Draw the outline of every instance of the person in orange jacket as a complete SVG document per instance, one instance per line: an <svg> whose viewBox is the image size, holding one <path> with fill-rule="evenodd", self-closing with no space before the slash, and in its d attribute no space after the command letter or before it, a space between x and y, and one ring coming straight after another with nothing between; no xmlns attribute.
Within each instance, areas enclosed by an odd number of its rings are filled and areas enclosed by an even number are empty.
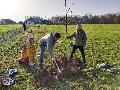
<svg viewBox="0 0 120 90"><path fill-rule="evenodd" d="M24 40L25 42L22 47L22 51L21 56L19 59L19 63L23 63L27 61L27 63L30 63L28 64L32 66L33 64L34 66L35 59L36 49L35 51L34 39L32 34L32 30L30 31L29 31L26 38L25 39L27 40Z"/></svg>
<svg viewBox="0 0 120 90"><path fill-rule="evenodd" d="M35 48L33 35L31 34L32 32L31 30L29 34L28 32L27 39L27 51L29 59L29 63L31 66L34 65L35 60L35 56L36 52Z"/></svg>
<svg viewBox="0 0 120 90"><path fill-rule="evenodd" d="M19 63L29 62L28 54L27 51L27 47L25 43L22 45L22 49L21 56L19 59Z"/></svg>

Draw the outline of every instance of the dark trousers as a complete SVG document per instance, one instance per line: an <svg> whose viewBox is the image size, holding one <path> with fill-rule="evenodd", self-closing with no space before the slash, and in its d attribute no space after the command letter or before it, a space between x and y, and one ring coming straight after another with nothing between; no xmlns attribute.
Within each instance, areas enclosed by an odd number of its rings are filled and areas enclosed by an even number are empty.
<svg viewBox="0 0 120 90"><path fill-rule="evenodd" d="M81 53L83 60L84 63L86 63L84 50L83 46L75 46L74 44L72 51L70 58L70 61L72 59L74 52L75 54L76 49L79 49Z"/></svg>

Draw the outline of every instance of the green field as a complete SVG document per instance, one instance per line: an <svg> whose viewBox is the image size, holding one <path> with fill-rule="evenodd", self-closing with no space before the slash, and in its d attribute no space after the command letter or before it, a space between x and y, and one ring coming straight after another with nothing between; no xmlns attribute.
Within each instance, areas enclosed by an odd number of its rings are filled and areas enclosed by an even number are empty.
<svg viewBox="0 0 120 90"><path fill-rule="evenodd" d="M19 25L18 24L14 25L0 25L0 33L3 32L5 32L9 30L13 30L21 27L23 25Z"/></svg>
<svg viewBox="0 0 120 90"><path fill-rule="evenodd" d="M72 77L65 78L65 80L56 82L52 87L36 87L32 85L33 72L32 71L30 72L25 68L18 64L18 59L21 53L21 46L24 38L26 34L26 32L25 31L22 35L18 35L9 40L4 42L0 44L0 72L4 72L7 68L11 67L16 68L18 69L18 73L15 77L15 84L11 86L8 86L8 87L0 85L0 90L42 90L40 89L46 90L50 89L51 90L120 90L120 73L118 72L117 74L113 74L107 71L98 71L96 72L97 78L92 75L91 72L89 72L81 74L81 76L77 77L72 76ZM89 67L93 67L93 60L94 62L94 66L97 67L96 65L104 62L113 65L117 68L120 68L120 24L82 24L83 28L87 35L87 42L85 51L86 55L86 60ZM69 57L71 49L72 49L69 45L70 42L74 40L70 39L72 40L68 40L64 37L66 37L65 26L63 25L40 25L40 26L39 30L37 26L30 27L29 30L32 29L35 40L35 45L37 49L36 62L37 63L38 63L39 53L40 53L39 42L40 38L46 34L52 32L60 32L62 36L61 37L59 41L55 46L55 51L59 53L61 53L62 48L67 57ZM69 25L68 27L68 31L67 35L68 35L72 34L75 30L75 25ZM48 54L46 51L45 60L45 64L49 64L50 60L48 56ZM3 28L9 28L9 31L13 27L11 26L6 27L0 26L0 32L2 31L8 30ZM79 51L77 51L74 56L80 58L81 58L81 55ZM94 55L91 54L91 50L94 49ZM60 57L59 55L58 58Z"/></svg>

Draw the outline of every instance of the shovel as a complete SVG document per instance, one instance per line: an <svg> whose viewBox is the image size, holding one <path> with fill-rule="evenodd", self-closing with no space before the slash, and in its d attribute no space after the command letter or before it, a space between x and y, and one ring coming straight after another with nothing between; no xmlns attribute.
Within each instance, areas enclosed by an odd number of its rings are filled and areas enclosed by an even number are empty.
<svg viewBox="0 0 120 90"><path fill-rule="evenodd" d="M57 67L59 73L61 73L61 71L55 59L53 60L55 64Z"/></svg>

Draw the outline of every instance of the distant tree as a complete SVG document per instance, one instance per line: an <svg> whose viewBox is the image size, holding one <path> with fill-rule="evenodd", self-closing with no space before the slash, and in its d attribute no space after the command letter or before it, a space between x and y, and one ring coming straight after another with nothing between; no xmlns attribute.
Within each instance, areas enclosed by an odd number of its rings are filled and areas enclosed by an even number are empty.
<svg viewBox="0 0 120 90"><path fill-rule="evenodd" d="M116 20L117 19L116 21L118 25L119 23L120 25L120 14L117 14Z"/></svg>
<svg viewBox="0 0 120 90"><path fill-rule="evenodd" d="M16 22L10 19L1 19L0 24L2 25L15 24L16 24Z"/></svg>
<svg viewBox="0 0 120 90"><path fill-rule="evenodd" d="M95 23L99 24L100 18L99 16L93 16L89 19L89 23L93 24L97 24Z"/></svg>
<svg viewBox="0 0 120 90"><path fill-rule="evenodd" d="M23 22L21 21L19 21L18 24L23 24Z"/></svg>

